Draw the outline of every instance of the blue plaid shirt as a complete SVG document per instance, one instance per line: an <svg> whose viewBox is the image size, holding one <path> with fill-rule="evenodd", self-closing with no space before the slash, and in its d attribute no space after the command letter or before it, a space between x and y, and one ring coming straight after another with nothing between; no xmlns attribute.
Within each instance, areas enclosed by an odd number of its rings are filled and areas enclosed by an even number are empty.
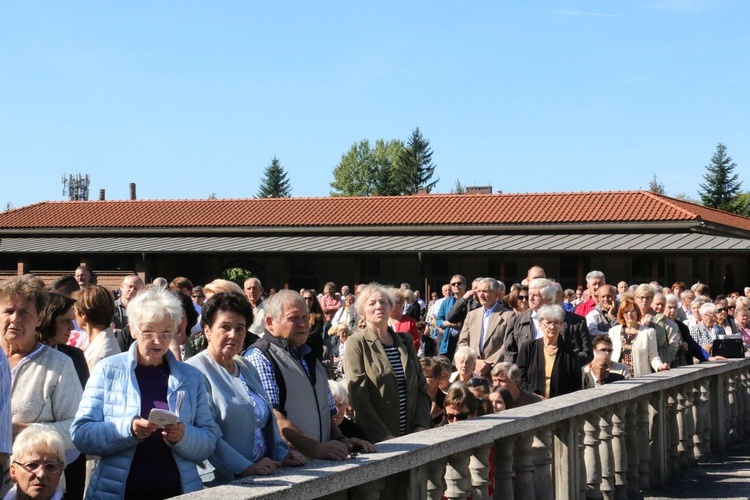
<svg viewBox="0 0 750 500"><path fill-rule="evenodd" d="M260 379L271 401L274 408L278 410L280 405L280 395L272 364L261 351L255 348L250 348L245 354L245 358L255 367L260 377ZM304 344L298 349L290 347L286 350L304 369L310 378L310 369L304 358L311 350L308 345ZM336 405L332 393L327 385L327 393L328 405L332 416L337 413Z"/></svg>

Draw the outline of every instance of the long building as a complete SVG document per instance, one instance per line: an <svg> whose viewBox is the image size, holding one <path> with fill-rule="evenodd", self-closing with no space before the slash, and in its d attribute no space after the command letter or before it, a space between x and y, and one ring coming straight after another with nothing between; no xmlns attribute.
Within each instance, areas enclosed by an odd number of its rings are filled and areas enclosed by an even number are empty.
<svg viewBox="0 0 750 500"><path fill-rule="evenodd" d="M322 288L323 283L351 284L376 280L386 283L410 282L414 288L435 289L455 274L496 277L508 284L522 280L530 265L540 265L567 288L584 283L584 275L591 269L603 270L610 281L705 282L716 292L738 290L750 283L750 219L645 191L563 193L431 195L388 197L356 197L196 200L148 200L44 202L0 213L0 277L32 272L45 279L71 273L82 262L94 270L103 284L117 284L124 273L138 272L143 278L185 276L201 284L221 275L225 269L237 267L248 269L262 280L266 288Z"/></svg>

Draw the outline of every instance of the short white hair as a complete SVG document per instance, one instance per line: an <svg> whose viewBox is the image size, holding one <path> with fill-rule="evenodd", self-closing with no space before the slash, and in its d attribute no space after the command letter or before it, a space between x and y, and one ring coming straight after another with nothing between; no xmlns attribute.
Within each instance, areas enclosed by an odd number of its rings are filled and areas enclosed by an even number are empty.
<svg viewBox="0 0 750 500"><path fill-rule="evenodd" d="M19 433L13 444L11 461L20 461L27 455L34 452L44 452L56 455L59 462L65 465L66 461L65 447L62 437L55 430L51 429L29 426Z"/></svg>
<svg viewBox="0 0 750 500"><path fill-rule="evenodd" d="M586 275L586 281L588 286L592 280L597 279L601 279L602 283L606 283L606 281L605 276L603 272L597 270L593 270Z"/></svg>
<svg viewBox="0 0 750 500"><path fill-rule="evenodd" d="M127 308L128 322L132 329L136 328L139 332L146 323L159 323L169 319L176 331L182 319L183 309L181 300L176 296L174 292L158 287L152 287L141 292L129 302Z"/></svg>
<svg viewBox="0 0 750 500"><path fill-rule="evenodd" d="M712 303L705 303L699 307L699 313L702 315L709 313L711 313L715 314L716 312L716 306Z"/></svg>
<svg viewBox="0 0 750 500"><path fill-rule="evenodd" d="M329 387L334 400L339 400L343 404L347 406L349 405L349 397L346 385L341 382L329 379L328 382Z"/></svg>
<svg viewBox="0 0 750 500"><path fill-rule="evenodd" d="M473 360L471 361L476 362L478 358L478 354L476 350L469 346L464 345L457 348L454 354L454 359L460 356L468 360Z"/></svg>

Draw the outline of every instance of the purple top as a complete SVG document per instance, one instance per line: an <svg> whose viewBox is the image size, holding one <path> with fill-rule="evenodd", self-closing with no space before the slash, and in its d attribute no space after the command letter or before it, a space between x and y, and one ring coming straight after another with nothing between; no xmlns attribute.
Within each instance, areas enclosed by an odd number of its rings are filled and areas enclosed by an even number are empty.
<svg viewBox="0 0 750 500"><path fill-rule="evenodd" d="M160 431L155 431L152 435L137 445L127 479L125 491L126 497L151 498L166 498L182 494L179 470L170 449L165 442ZM146 419L153 408L168 409L167 397L169 372L169 365L165 362L157 366L136 365L135 372L141 398L141 416Z"/></svg>

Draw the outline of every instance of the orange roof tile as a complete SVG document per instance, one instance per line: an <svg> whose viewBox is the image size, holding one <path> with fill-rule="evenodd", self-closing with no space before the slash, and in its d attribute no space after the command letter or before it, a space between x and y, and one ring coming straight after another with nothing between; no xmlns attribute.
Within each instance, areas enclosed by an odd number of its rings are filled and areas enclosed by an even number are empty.
<svg viewBox="0 0 750 500"><path fill-rule="evenodd" d="M6 212L0 214L0 229L129 228L276 227L361 227L459 224L472 225L525 225L582 223L703 221L750 231L750 219L644 191L609 191L601 192L454 195L446 194L387 197L342 197L318 198L186 200L141 200L62 202L42 202Z"/></svg>

